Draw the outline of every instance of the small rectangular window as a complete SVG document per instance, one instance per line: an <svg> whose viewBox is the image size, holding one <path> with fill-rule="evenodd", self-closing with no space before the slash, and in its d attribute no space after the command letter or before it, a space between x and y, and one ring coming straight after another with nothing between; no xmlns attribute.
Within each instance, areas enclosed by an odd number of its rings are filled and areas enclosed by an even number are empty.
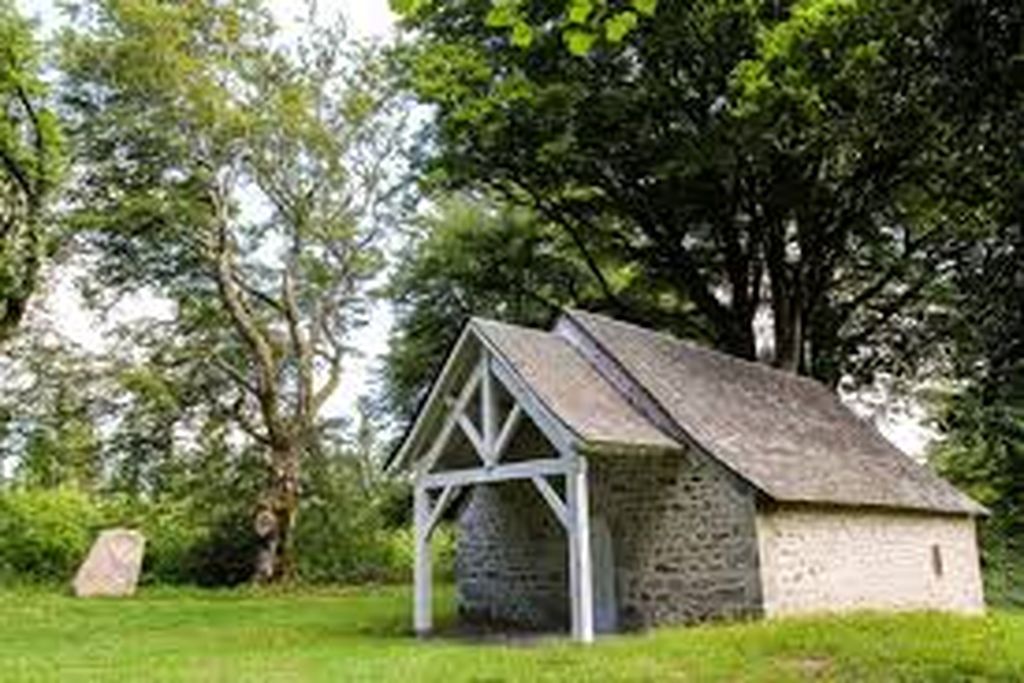
<svg viewBox="0 0 1024 683"><path fill-rule="evenodd" d="M931 545L931 550L932 568L935 576L941 578L943 574L943 562L940 545Z"/></svg>

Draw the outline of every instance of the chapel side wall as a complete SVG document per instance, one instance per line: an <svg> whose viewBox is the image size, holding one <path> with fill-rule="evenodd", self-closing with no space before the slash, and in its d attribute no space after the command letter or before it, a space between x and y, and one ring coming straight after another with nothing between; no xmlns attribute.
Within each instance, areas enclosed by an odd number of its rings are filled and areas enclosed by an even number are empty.
<svg viewBox="0 0 1024 683"><path fill-rule="evenodd" d="M617 597L621 624L625 629L646 628L664 624L693 623L716 619L760 616L761 594L753 491L713 461L679 454L660 455L615 454L589 457L591 514L603 516L610 529L614 547Z"/></svg>
<svg viewBox="0 0 1024 683"><path fill-rule="evenodd" d="M506 624L537 630L564 630L568 628L569 610L566 537L563 529L529 480L475 486L458 519L455 571L457 600L460 616L467 621Z"/></svg>
<svg viewBox="0 0 1024 683"><path fill-rule="evenodd" d="M764 589L765 611L768 616L867 609L902 610L939 610L966 613L983 613L984 601L974 519L967 516L948 516L920 513L782 506L761 511L756 518Z"/></svg>

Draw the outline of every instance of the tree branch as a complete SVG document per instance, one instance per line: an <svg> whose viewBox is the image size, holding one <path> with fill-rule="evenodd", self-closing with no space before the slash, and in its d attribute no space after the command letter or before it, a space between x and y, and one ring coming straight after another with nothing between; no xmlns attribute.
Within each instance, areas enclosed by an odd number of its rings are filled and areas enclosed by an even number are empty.
<svg viewBox="0 0 1024 683"><path fill-rule="evenodd" d="M277 367L272 346L243 301L232 261L232 249L228 228L229 220L226 196L222 186L210 188L209 195L214 206L215 236L213 247L214 272L221 298L233 324L245 343L254 353L259 371L256 386L256 394L267 429L271 437L280 436L285 430L279 414L276 383Z"/></svg>

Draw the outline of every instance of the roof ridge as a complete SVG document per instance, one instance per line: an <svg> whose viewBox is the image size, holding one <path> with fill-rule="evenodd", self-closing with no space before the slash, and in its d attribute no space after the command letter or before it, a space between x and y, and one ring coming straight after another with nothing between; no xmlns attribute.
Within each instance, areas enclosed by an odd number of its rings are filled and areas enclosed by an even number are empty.
<svg viewBox="0 0 1024 683"><path fill-rule="evenodd" d="M658 415L653 418L638 406L633 407L661 431L665 431L669 427L668 431L682 431L692 441L694 440L670 414L657 398L629 371L619 358L588 330L585 326L574 320L573 326L599 353L607 358L609 362L615 366L614 370L633 386L646 402L650 403ZM634 404L635 400L629 396L625 390L618 386L619 382L614 378L607 375L607 369L599 367L599 363L574 340L557 332L558 322L557 320L551 333L563 339L579 355L629 403ZM565 309L565 313L572 320L571 309ZM665 429L657 423L667 422ZM673 439L678 440L675 434L669 434Z"/></svg>
<svg viewBox="0 0 1024 683"><path fill-rule="evenodd" d="M713 461L732 477L768 498L772 497L764 488L737 470L716 454L714 448L700 435L681 423L655 394L629 369L625 363L576 316L573 309L565 309L563 319L568 320L570 325L583 339L575 340L555 331L556 335L563 337L567 343L593 367L597 373L639 413L649 422L671 439L686 446L694 452ZM603 358L609 367L603 367L598 357ZM590 315L605 320L615 320L604 316ZM555 326L556 331L561 321L556 321ZM641 330L646 329L639 326L631 326ZM593 350L585 349L588 344Z"/></svg>
<svg viewBox="0 0 1024 683"><path fill-rule="evenodd" d="M655 335L699 353L705 353L715 358L773 376L810 385L834 395L835 393L822 383L812 377L789 372L760 361L743 358L699 343L693 340L680 337L669 332L643 326L637 323L621 320L610 316L581 309L571 308L564 308L564 312L571 317L578 316L596 318L603 322L618 326L631 328L647 334Z"/></svg>
<svg viewBox="0 0 1024 683"><path fill-rule="evenodd" d="M494 325L533 333L546 334L552 334L549 330L544 329L505 321L495 318L480 316L473 316L469 318L469 324L475 324Z"/></svg>
<svg viewBox="0 0 1024 683"><path fill-rule="evenodd" d="M578 309L565 309L570 314L599 319L601 322L615 326L630 328L645 334L654 335L695 352L704 353L713 358L789 382L798 382L829 398L835 405L869 427L880 444L900 455L908 457L906 453L889 441L872 422L862 418L843 402L837 393L821 382L811 377L785 371L762 362L743 358L678 337L674 334L604 315Z"/></svg>
<svg viewBox="0 0 1024 683"><path fill-rule="evenodd" d="M666 449L675 450L680 446L674 439L660 430L634 405L618 392L611 382L596 369L574 344L554 331L477 317L470 320L470 325L498 357L503 357L511 372L515 373L525 389L535 394L535 398L557 419L563 422L572 433L578 446L586 450L597 451L616 442L605 439L594 439L591 434L582 432L564 419L557 406L547 401L534 385L534 381L522 375L518 362L508 356L500 336L512 334L544 338L546 343L558 344L593 373L595 381L607 386L608 391L644 425L658 435L655 440L645 445L639 444L629 445L624 441L619 444L624 448L633 448L652 452Z"/></svg>

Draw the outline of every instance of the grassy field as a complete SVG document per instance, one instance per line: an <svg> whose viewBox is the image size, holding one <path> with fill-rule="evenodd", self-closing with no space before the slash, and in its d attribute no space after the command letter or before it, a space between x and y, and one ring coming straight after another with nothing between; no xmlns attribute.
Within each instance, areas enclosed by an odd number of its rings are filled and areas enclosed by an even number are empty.
<svg viewBox="0 0 1024 683"><path fill-rule="evenodd" d="M996 612L985 618L970 619L936 615L858 616L663 630L648 634L606 638L587 649L558 639L504 643L476 643L441 637L419 642L408 635L409 594L403 589L388 588L265 594L149 590L129 601L81 600L42 591L0 591L0 678L4 681L368 681L532 681L541 680L602 681L901 681L1024 680L1024 613ZM439 601L449 605L451 596L442 590Z"/></svg>

